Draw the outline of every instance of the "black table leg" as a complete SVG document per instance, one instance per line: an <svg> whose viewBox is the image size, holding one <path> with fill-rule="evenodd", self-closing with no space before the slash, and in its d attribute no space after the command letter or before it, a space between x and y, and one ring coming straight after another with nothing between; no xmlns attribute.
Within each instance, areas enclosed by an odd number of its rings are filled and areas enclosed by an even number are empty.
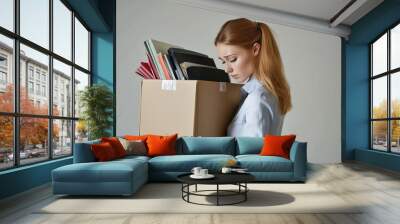
<svg viewBox="0 0 400 224"><path fill-rule="evenodd" d="M187 192L188 190L187 197L187 201L190 202L189 198L190 192L190 184L188 184L187 187Z"/></svg>
<svg viewBox="0 0 400 224"><path fill-rule="evenodd" d="M219 184L217 184L217 206L219 206Z"/></svg>
<svg viewBox="0 0 400 224"><path fill-rule="evenodd" d="M184 184L182 183L181 187L182 199L184 199Z"/></svg>
<svg viewBox="0 0 400 224"><path fill-rule="evenodd" d="M247 185L247 181L245 184L245 200L243 201L247 201L247 191L248 193Z"/></svg>

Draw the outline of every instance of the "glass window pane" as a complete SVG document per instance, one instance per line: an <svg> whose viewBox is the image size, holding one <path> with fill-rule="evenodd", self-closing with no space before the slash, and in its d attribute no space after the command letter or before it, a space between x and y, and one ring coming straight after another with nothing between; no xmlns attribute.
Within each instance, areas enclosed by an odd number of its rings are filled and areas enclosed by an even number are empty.
<svg viewBox="0 0 400 224"><path fill-rule="evenodd" d="M53 0L53 18L54 16L53 25L53 51L71 61L71 51L72 45L71 41L72 35L72 23L71 25L72 12L59 0Z"/></svg>
<svg viewBox="0 0 400 224"><path fill-rule="evenodd" d="M400 153L400 120L394 120L392 121L391 122L391 140L392 142L391 147L391 151L393 152Z"/></svg>
<svg viewBox="0 0 400 224"><path fill-rule="evenodd" d="M375 79L372 82L373 100L373 113L372 118L387 118L387 78L386 76Z"/></svg>
<svg viewBox="0 0 400 224"><path fill-rule="evenodd" d="M75 20L75 63L86 69L89 69L89 33L86 29L76 17Z"/></svg>
<svg viewBox="0 0 400 224"><path fill-rule="evenodd" d="M20 120L20 164L25 164L32 163L48 159L49 158L48 147L48 119L23 117Z"/></svg>
<svg viewBox="0 0 400 224"><path fill-rule="evenodd" d="M29 114L34 114L47 115L48 113L49 98L48 95L48 64L49 58L48 56L22 44L21 43L20 64L20 109L22 113ZM44 88L45 92L42 92Z"/></svg>
<svg viewBox="0 0 400 224"><path fill-rule="evenodd" d="M86 122L83 120L77 120L79 121L75 121L75 143L80 142L88 141L88 130Z"/></svg>
<svg viewBox="0 0 400 224"><path fill-rule="evenodd" d="M53 120L53 135L52 133L53 141L53 158L69 155L73 154L72 153L72 121L70 120Z"/></svg>
<svg viewBox="0 0 400 224"><path fill-rule="evenodd" d="M400 24L391 30L391 69L394 69L400 67Z"/></svg>
<svg viewBox="0 0 400 224"><path fill-rule="evenodd" d="M31 41L43 47L48 48L49 42L49 0L20 0L20 31L22 36Z"/></svg>
<svg viewBox="0 0 400 224"><path fill-rule="evenodd" d="M373 44L372 49L373 47L373 53L372 51L373 56L372 58L373 76L387 71L387 34L385 34L374 43Z"/></svg>
<svg viewBox="0 0 400 224"><path fill-rule="evenodd" d="M80 100L80 96L81 92L85 89L85 87L89 85L89 75L80 71L80 70L75 69L75 117L80 117L81 113Z"/></svg>
<svg viewBox="0 0 400 224"><path fill-rule="evenodd" d="M9 30L12 31L14 30L13 27L14 8L13 5L14 0L1 0L0 3L0 7L1 11L0 16L0 26Z"/></svg>
<svg viewBox="0 0 400 224"><path fill-rule="evenodd" d="M387 151L387 121L373 121L372 124L372 133L373 149L385 151Z"/></svg>
<svg viewBox="0 0 400 224"><path fill-rule="evenodd" d="M400 72L398 72L396 73L391 75L391 116L394 117L400 118Z"/></svg>
<svg viewBox="0 0 400 224"><path fill-rule="evenodd" d="M54 59L53 62L53 115L67 117L72 117L72 83L71 66L65 64L59 61Z"/></svg>
<svg viewBox="0 0 400 224"><path fill-rule="evenodd" d="M10 116L0 116L0 166L0 170L3 169L7 168L12 167L14 163L13 144L13 128L14 130L13 122L13 118Z"/></svg>
<svg viewBox="0 0 400 224"><path fill-rule="evenodd" d="M2 35L0 35L0 112L14 112L14 88L13 57L13 40Z"/></svg>

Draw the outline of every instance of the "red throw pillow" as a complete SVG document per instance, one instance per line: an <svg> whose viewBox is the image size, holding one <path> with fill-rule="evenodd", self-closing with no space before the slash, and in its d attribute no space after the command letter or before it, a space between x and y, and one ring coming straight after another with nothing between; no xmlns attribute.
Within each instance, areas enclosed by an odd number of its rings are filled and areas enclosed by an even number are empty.
<svg viewBox="0 0 400 224"><path fill-rule="evenodd" d="M117 157L113 148L111 144L107 142L103 142L103 143L96 144L92 144L91 147L91 149L97 161L107 161L112 160L117 158Z"/></svg>
<svg viewBox="0 0 400 224"><path fill-rule="evenodd" d="M118 158L120 158L126 156L126 151L123 146L118 139L119 138L113 137L103 137L102 139L101 137L101 142L106 142L110 143L110 144L114 150L117 157Z"/></svg>
<svg viewBox="0 0 400 224"><path fill-rule="evenodd" d="M177 134L173 134L175 135L168 136L148 135L146 142L147 143L148 151L148 156L155 157L153 156L170 155L175 155L176 153L176 146Z"/></svg>
<svg viewBox="0 0 400 224"><path fill-rule="evenodd" d="M266 135L264 138L264 144L262 149L260 153L260 155L265 156L278 156L283 157L287 159L290 159L290 149L294 141L295 141L296 135L276 136L270 135Z"/></svg>

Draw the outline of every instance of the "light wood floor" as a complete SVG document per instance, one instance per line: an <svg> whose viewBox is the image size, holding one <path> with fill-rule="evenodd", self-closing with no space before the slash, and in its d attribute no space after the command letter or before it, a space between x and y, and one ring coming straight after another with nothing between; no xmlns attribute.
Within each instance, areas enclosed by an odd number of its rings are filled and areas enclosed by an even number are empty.
<svg viewBox="0 0 400 224"><path fill-rule="evenodd" d="M90 224L94 223L117 224L154 224L158 223L167 224L191 223L196 224L217 224L224 223L235 224L244 223L248 224L259 223L302 223L306 224L319 223L363 223L396 224L400 223L400 174L391 172L357 163L344 163L346 164L323 165L311 165L308 177L308 182L315 183L321 185L350 203L353 201L361 201L369 205L362 209L362 213L352 214L149 214L39 214L33 213L35 209L55 199L53 197L49 185L39 187L29 192L24 193L2 201L0 201L0 223L27 223L31 224L70 223L79 223Z"/></svg>

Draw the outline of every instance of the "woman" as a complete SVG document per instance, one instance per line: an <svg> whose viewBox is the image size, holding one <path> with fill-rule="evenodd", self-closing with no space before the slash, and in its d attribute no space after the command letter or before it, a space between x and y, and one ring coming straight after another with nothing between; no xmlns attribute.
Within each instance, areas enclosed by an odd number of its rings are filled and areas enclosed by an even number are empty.
<svg viewBox="0 0 400 224"><path fill-rule="evenodd" d="M230 124L227 131L228 136L245 136L262 137L268 134L275 135L280 135L282 128L284 116L292 107L289 86L283 72L283 67L278 47L270 29L265 23L255 22L243 18L228 21L223 25L215 39L215 45L218 52L219 58L225 66L225 70L234 81L244 84L242 88L242 100L240 108Z"/></svg>

